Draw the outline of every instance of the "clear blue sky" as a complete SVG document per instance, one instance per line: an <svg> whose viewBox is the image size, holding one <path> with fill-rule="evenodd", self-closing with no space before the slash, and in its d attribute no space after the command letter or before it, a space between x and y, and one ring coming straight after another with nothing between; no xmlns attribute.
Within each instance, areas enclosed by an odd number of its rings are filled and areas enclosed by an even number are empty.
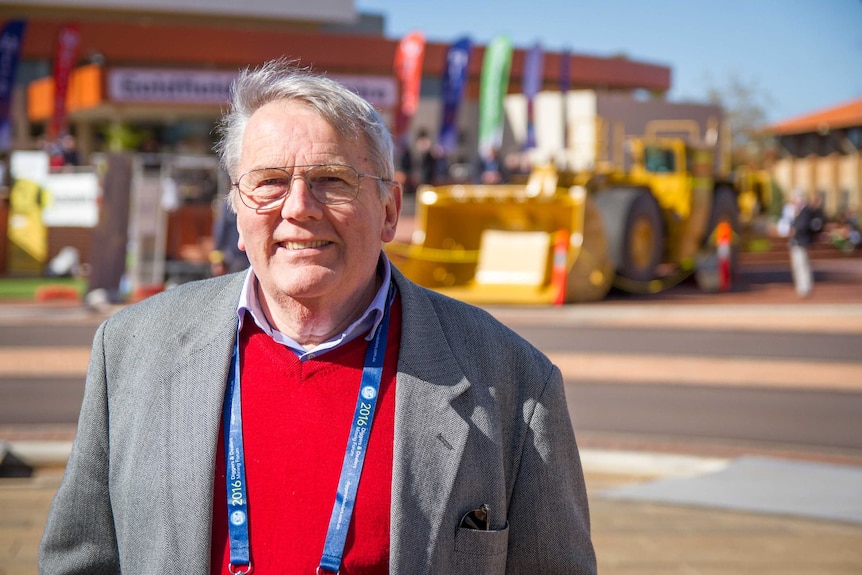
<svg viewBox="0 0 862 575"><path fill-rule="evenodd" d="M705 101L710 87L726 89L734 76L755 89L771 123L776 122L862 97L862 0L430 0L355 0L356 10L386 15L385 35L393 39L413 30L422 30L428 41L447 43L465 35L483 46L498 34L507 34L517 48L526 48L538 42L548 51L571 50L575 53L598 56L627 55L630 59L670 66L672 87L668 98L674 101Z"/></svg>

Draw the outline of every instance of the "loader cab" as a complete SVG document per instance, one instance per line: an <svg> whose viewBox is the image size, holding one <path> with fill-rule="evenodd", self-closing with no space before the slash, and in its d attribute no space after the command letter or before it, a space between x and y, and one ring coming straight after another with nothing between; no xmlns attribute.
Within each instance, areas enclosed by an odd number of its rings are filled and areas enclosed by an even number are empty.
<svg viewBox="0 0 862 575"><path fill-rule="evenodd" d="M646 171L652 173L661 174L675 172L677 169L677 162L674 150L654 144L645 145L643 152L644 156L643 164Z"/></svg>
<svg viewBox="0 0 862 575"><path fill-rule="evenodd" d="M649 188L663 210L673 213L680 219L686 219L690 212L690 191L691 185L688 167L689 162L687 145L683 140L672 138L652 138L648 140L635 138L629 141L632 158L631 176L634 183Z"/></svg>

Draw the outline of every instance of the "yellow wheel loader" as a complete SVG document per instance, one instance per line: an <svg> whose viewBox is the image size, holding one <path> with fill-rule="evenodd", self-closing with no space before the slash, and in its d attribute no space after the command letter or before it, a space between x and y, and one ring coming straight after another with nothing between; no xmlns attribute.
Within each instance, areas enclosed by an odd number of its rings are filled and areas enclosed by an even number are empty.
<svg viewBox="0 0 862 575"><path fill-rule="evenodd" d="M718 291L720 263L732 265L736 259L735 248L719 250L716 231L722 223L729 225L735 238L739 237L739 213L737 193L732 182L716 179L714 149L691 142L692 138L664 138L652 135L630 140L631 166L627 171L614 167L582 173L566 173L548 165L534 169L525 183L492 185L464 184L419 188L416 198L416 224L411 243L389 243L386 249L393 262L409 277L420 284L463 300L481 304L556 304L602 300L612 287L634 293L660 292L695 274L703 290ZM731 261L718 262L722 254Z"/></svg>

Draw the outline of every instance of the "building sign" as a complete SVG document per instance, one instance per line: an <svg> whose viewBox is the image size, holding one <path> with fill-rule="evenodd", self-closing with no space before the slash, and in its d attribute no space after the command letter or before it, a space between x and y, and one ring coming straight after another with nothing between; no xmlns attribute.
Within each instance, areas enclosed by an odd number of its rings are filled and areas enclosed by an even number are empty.
<svg viewBox="0 0 862 575"><path fill-rule="evenodd" d="M236 77L236 73L215 71L131 68L115 68L108 71L107 83L109 100L113 102L128 103L218 105L223 105L229 100L231 84ZM397 87L394 78L374 76L331 75L332 79L344 85L361 96L377 108L391 108L397 105Z"/></svg>
<svg viewBox="0 0 862 575"><path fill-rule="evenodd" d="M44 187L47 194L47 199L42 211L43 224L47 227L95 227L98 222L98 194L99 184L96 174L91 172L81 172L79 173L51 173L46 178Z"/></svg>
<svg viewBox="0 0 862 575"><path fill-rule="evenodd" d="M336 75L330 75L332 79L344 85L372 104L375 108L382 109L392 108L396 106L398 99L396 82L394 78L388 77L362 76Z"/></svg>
<svg viewBox="0 0 862 575"><path fill-rule="evenodd" d="M228 101L230 86L236 76L236 72L146 69L130 68L116 68L109 71L107 82L109 99L114 102L131 103L209 104L214 105L221 105Z"/></svg>
<svg viewBox="0 0 862 575"><path fill-rule="evenodd" d="M47 260L48 248L47 230L42 219L42 209L46 200L43 184L49 170L49 159L47 153L40 151L15 151L10 158L10 172L13 184L9 195L9 209L7 253L8 271L14 274L40 274Z"/></svg>
<svg viewBox="0 0 862 575"><path fill-rule="evenodd" d="M25 226L33 230L43 227L94 227L98 220L99 181L95 173L88 169L79 169L73 172L61 172L51 171L48 154L42 151L14 151L10 160L11 174L16 186L21 185L17 204L16 216L26 213L33 223ZM25 232L29 239L24 242L31 242L36 233ZM23 225L24 220L18 217L17 222Z"/></svg>

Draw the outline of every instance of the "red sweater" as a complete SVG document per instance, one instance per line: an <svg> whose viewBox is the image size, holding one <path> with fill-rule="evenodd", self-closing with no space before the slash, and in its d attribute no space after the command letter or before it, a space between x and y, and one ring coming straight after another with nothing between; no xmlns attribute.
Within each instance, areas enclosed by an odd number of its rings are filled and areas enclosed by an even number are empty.
<svg viewBox="0 0 862 575"><path fill-rule="evenodd" d="M263 334L252 321L246 321L241 334L242 415L248 496L251 556L255 574L313 574L320 563L357 398L367 344L364 336L302 363L292 351ZM374 421L340 571L342 575L388 574L390 529L390 516L396 371L401 329L400 297L393 302L384 369ZM221 430L215 471L211 574L228 574L229 553L225 475L224 436Z"/></svg>

